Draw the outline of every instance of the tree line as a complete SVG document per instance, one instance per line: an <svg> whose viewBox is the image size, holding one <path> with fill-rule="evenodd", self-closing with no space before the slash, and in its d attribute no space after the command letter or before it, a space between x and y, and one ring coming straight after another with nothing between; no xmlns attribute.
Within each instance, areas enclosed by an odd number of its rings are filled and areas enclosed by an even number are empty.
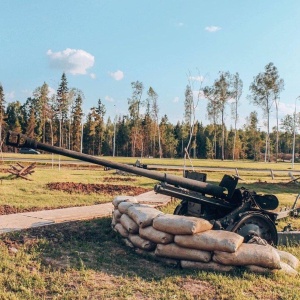
<svg viewBox="0 0 300 300"><path fill-rule="evenodd" d="M6 103L3 87L0 83L0 138L2 151L13 151L3 141L7 131L11 130L22 133L41 142L93 155L103 155L145 157L182 157L187 155L193 158L230 159L277 160L285 155L293 153L293 146L299 152L299 140L298 135L294 136L295 130L299 123L299 114L287 115L280 121L278 117L280 94L284 87L284 80L280 78L277 68L272 62L265 66L264 71L255 76L249 88L249 94L246 99L261 109L266 127L266 132L259 127L258 115L256 111L250 112L245 125L241 128L237 128L240 102L243 91L243 83L238 73L220 72L217 78L211 86L202 86L204 81L200 79L200 86L195 90L191 75L185 91L184 112L182 121L172 124L166 114L160 117L158 101L159 96L151 86L147 90L141 81L131 82L132 93L128 100L128 114L118 116L114 119L106 118L106 108L100 98L84 117L83 112L84 92L75 88L69 88L66 74L63 72L56 94L50 96L49 86L45 82L34 90L31 97L27 98L23 105L19 100ZM207 100L206 111L210 124L204 126L201 120L197 120L197 108L202 98ZM234 125L229 128L225 123L225 110L229 104L231 108L231 115ZM270 118L275 106L276 120L276 126L270 129Z"/></svg>

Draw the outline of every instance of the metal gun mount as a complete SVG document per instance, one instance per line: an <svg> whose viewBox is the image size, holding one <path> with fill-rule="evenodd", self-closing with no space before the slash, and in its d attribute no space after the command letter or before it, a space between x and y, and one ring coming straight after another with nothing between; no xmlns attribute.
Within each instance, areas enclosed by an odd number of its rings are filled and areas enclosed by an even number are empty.
<svg viewBox="0 0 300 300"><path fill-rule="evenodd" d="M236 176L225 175L218 185L211 184L206 182L206 174L194 172L186 171L184 177L153 171L138 167L114 162L73 151L41 143L22 134L9 131L5 140L7 145L15 147L26 147L41 150L66 156L110 168L132 173L159 181L154 188L155 192L171 196L182 200L175 210L173 214L200 217L209 220L213 225L215 229L221 229L238 233L244 237L246 242L255 236L261 237L271 244L277 245L278 241L278 235L275 223L279 218L288 216L288 212L282 214L271 211L277 208L279 203L276 195L262 195L244 188L236 188L238 183L239 178ZM300 213L300 210L294 207L293 214Z"/></svg>

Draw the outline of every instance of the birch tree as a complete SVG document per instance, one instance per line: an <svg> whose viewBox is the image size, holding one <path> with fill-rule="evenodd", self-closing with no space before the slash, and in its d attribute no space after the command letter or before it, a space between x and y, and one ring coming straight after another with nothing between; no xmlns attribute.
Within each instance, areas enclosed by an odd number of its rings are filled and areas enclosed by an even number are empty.
<svg viewBox="0 0 300 300"><path fill-rule="evenodd" d="M233 160L235 160L236 142L237 136L237 132L238 112L238 107L240 103L240 99L242 94L243 87L243 83L239 76L239 73L237 73L233 75L232 82L232 86L233 90L232 93L233 93L232 97L233 101L231 105L232 111L232 115L234 122L234 130L233 149L232 156Z"/></svg>
<svg viewBox="0 0 300 300"><path fill-rule="evenodd" d="M140 137L140 116L141 100L143 92L144 87L142 82L137 81L131 83L132 89L132 97L128 99L129 111L129 113L132 125L131 139L132 153L133 158L136 154L137 144Z"/></svg>
<svg viewBox="0 0 300 300"><path fill-rule="evenodd" d="M270 63L265 66L265 71L258 74L253 80L250 86L250 90L251 94L249 96L251 102L255 105L261 108L264 115L266 119L267 134L266 138L265 157L265 162L271 160L270 141L270 114L272 109L272 105L275 98L278 98L279 94L283 87L283 81L279 77L277 68L275 67L273 63Z"/></svg>
<svg viewBox="0 0 300 300"><path fill-rule="evenodd" d="M158 97L157 93L156 93L152 87L150 87L148 91L148 96L150 100L152 109L152 115L154 119L155 123L155 129L156 127L155 134L157 131L158 137L158 142L159 154L159 158L162 158L162 152L161 139L161 135L159 123L159 109L157 101ZM154 148L155 150L155 147Z"/></svg>

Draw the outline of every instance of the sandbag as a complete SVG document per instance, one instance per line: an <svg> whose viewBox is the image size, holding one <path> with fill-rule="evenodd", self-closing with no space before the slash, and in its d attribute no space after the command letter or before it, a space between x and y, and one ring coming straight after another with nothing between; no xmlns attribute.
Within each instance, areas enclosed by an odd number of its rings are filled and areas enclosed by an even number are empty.
<svg viewBox="0 0 300 300"><path fill-rule="evenodd" d="M156 246L156 244L152 242L142 238L138 235L134 234L129 234L129 239L133 245L141 249L150 251L153 250Z"/></svg>
<svg viewBox="0 0 300 300"><path fill-rule="evenodd" d="M264 267L272 269L281 269L280 262L280 258L275 248L270 245L266 246L254 244L249 244L243 243L236 252L232 253L225 252L219 251L215 251L213 257L213 261L226 265L239 265L237 266L254 265Z"/></svg>
<svg viewBox="0 0 300 300"><path fill-rule="evenodd" d="M159 215L160 215L164 214L160 211L154 208L147 206L132 206L128 208L127 213L140 227L144 227L152 225L153 219Z"/></svg>
<svg viewBox="0 0 300 300"><path fill-rule="evenodd" d="M113 230L114 228L117 223L114 216L112 216L111 228L112 226ZM115 229L115 231L116 231L116 230Z"/></svg>
<svg viewBox="0 0 300 300"><path fill-rule="evenodd" d="M129 236L129 232L125 229L121 223L117 223L114 227L115 230L123 237L127 237Z"/></svg>
<svg viewBox="0 0 300 300"><path fill-rule="evenodd" d="M222 230L208 230L208 231L191 235L175 235L175 243L183 247L209 251L214 251L235 252L238 248L243 242L244 238L236 233Z"/></svg>
<svg viewBox="0 0 300 300"><path fill-rule="evenodd" d="M207 251L206 251L184 248L172 243L173 244L161 245L163 244L158 244L155 251L155 255L165 257L179 259L189 260L194 261L209 262L211 259L211 253Z"/></svg>
<svg viewBox="0 0 300 300"><path fill-rule="evenodd" d="M128 238L124 238L123 241L125 245L131 248L134 248L134 246L131 241L130 242Z"/></svg>
<svg viewBox="0 0 300 300"><path fill-rule="evenodd" d="M157 261L161 262L166 265L173 267L175 267L179 266L179 260L169 258L161 257L156 256L154 251L146 251L139 248L136 248L135 251L137 254L142 255L148 257L150 257L149 256Z"/></svg>
<svg viewBox="0 0 300 300"><path fill-rule="evenodd" d="M282 273L291 276L295 276L299 273L297 271L287 264L283 262L280 262L281 268L282 269L271 269L263 267L252 265L250 265L246 266L246 269L252 272L257 273L263 274L276 273Z"/></svg>
<svg viewBox="0 0 300 300"><path fill-rule="evenodd" d="M168 244L174 241L174 235L160 231L157 230L151 226L147 226L149 227L141 228L139 230L139 235L143 238L147 239L155 243L164 244Z"/></svg>
<svg viewBox="0 0 300 300"><path fill-rule="evenodd" d="M127 202L138 203L138 202L135 197L131 196L118 196L113 199L112 203L117 210L118 206L121 202Z"/></svg>
<svg viewBox="0 0 300 300"><path fill-rule="evenodd" d="M194 269L198 269L206 271L228 272L229 272L235 269L234 268L233 266L227 266L213 262L212 261L207 263L203 262L190 261L186 260L181 260L181 267L184 268Z"/></svg>
<svg viewBox="0 0 300 300"><path fill-rule="evenodd" d="M126 230L130 233L138 233L139 229L139 227L130 217L125 214L123 214L120 219L120 222Z"/></svg>
<svg viewBox="0 0 300 300"><path fill-rule="evenodd" d="M140 204L135 204L131 202L124 202L126 201L122 202L118 205L118 211L119 209L120 213L125 214L127 214L128 208L134 205L138 205Z"/></svg>
<svg viewBox="0 0 300 300"><path fill-rule="evenodd" d="M113 217L116 223L120 222L120 217L121 219L122 213L117 209L116 208L113 212Z"/></svg>
<svg viewBox="0 0 300 300"><path fill-rule="evenodd" d="M281 267L281 269L277 271L280 273L282 273L292 276L297 276L298 274L298 272L293 268L289 265L288 264L281 261L280 265Z"/></svg>
<svg viewBox="0 0 300 300"><path fill-rule="evenodd" d="M153 221L153 227L158 230L172 234L187 235L196 234L194 233L202 232L207 230L212 229L213 225L208 221L200 218L192 217L177 215L166 214L156 217Z"/></svg>
<svg viewBox="0 0 300 300"><path fill-rule="evenodd" d="M299 266L299 259L290 253L276 249L277 253L278 253L280 258L282 262L284 262L290 266L294 269L296 270Z"/></svg>

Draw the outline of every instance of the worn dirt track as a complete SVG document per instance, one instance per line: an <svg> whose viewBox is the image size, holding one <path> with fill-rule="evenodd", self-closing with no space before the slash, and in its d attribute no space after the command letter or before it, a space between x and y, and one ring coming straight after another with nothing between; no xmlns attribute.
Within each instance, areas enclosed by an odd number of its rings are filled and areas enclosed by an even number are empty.
<svg viewBox="0 0 300 300"><path fill-rule="evenodd" d="M69 182L53 182L46 185L48 189L53 190L57 190L66 192L71 193L75 193L92 194L90 193L107 194L113 196L118 195L125 194L129 196L133 196L144 193L150 190L152 190L128 185L122 185L100 184L89 184Z"/></svg>

